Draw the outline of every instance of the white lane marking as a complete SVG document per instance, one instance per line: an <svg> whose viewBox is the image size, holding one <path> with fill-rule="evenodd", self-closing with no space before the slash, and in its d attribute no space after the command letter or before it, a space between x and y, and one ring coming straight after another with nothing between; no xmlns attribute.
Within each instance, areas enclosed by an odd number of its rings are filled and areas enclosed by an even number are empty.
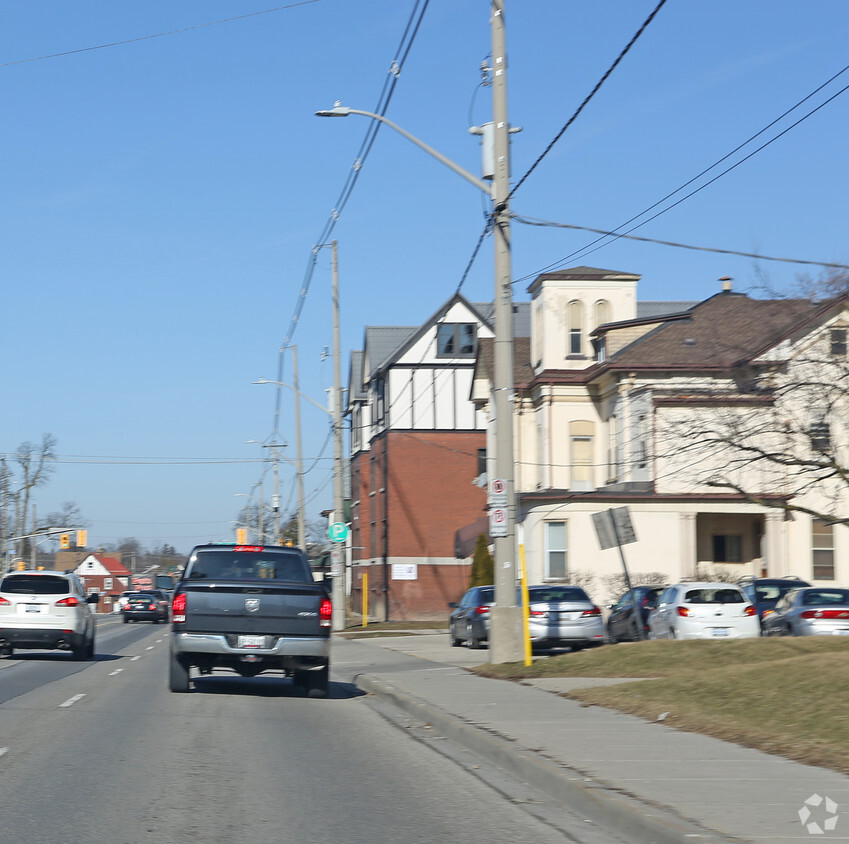
<svg viewBox="0 0 849 844"><path fill-rule="evenodd" d="M140 659L142 657L140 656L135 656L131 658L130 657L130 661L136 661Z"/></svg>
<svg viewBox="0 0 849 844"><path fill-rule="evenodd" d="M118 674L122 672L124 669L122 668L118 668L109 673L109 676L113 676Z"/></svg>
<svg viewBox="0 0 849 844"><path fill-rule="evenodd" d="M149 646L145 649L149 651L154 649L154 647L153 646Z"/></svg>
<svg viewBox="0 0 849 844"><path fill-rule="evenodd" d="M8 748L6 747L2 747L4 748L0 748L0 758L8 752Z"/></svg>
<svg viewBox="0 0 849 844"><path fill-rule="evenodd" d="M157 639L155 641L157 644L162 642L164 640L161 638Z"/></svg>
<svg viewBox="0 0 849 844"><path fill-rule="evenodd" d="M59 708L67 708L71 706L87 695L83 693L74 696L66 701L59 705Z"/></svg>

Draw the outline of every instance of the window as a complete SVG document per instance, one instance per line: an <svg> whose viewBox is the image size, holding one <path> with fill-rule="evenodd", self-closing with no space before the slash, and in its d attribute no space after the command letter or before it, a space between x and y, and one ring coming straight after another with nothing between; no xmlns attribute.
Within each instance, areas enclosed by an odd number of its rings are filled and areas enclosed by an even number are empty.
<svg viewBox="0 0 849 844"><path fill-rule="evenodd" d="M713 561L717 563L737 563L742 562L742 537L739 535L713 535Z"/></svg>
<svg viewBox="0 0 849 844"><path fill-rule="evenodd" d="M834 567L834 550L833 525L823 520L812 519L812 537L813 575L814 579L833 580L835 576Z"/></svg>
<svg viewBox="0 0 849 844"><path fill-rule="evenodd" d="M487 464L486 459L487 455L486 448L479 448L477 451L477 476L485 475L487 471Z"/></svg>
<svg viewBox="0 0 849 844"><path fill-rule="evenodd" d="M640 415L638 419L638 430L637 457L638 467L642 469L646 467L647 461L647 450L648 428L647 419L645 415Z"/></svg>
<svg viewBox="0 0 849 844"><path fill-rule="evenodd" d="M104 589L111 590L113 587L113 579L111 578L104 578Z"/></svg>
<svg viewBox="0 0 849 844"><path fill-rule="evenodd" d="M619 439L618 422L616 414L612 414L608 421L608 482L614 482L618 480L620 476L620 456L618 443Z"/></svg>
<svg viewBox="0 0 849 844"><path fill-rule="evenodd" d="M571 456L571 478L570 489L577 491L586 491L594 489L594 426L592 422L586 421L573 421L569 425Z"/></svg>
<svg viewBox="0 0 849 844"><path fill-rule="evenodd" d="M385 404L385 383L383 379L377 379L375 382L376 408L376 421L382 422L384 418Z"/></svg>
<svg viewBox="0 0 849 844"><path fill-rule="evenodd" d="M567 571L566 522L545 522L545 550L546 578L553 579L565 579Z"/></svg>
<svg viewBox="0 0 849 844"><path fill-rule="evenodd" d="M466 357L464 358L474 357L476 352L476 326L472 323L442 323L437 326L437 357Z"/></svg>
<svg viewBox="0 0 849 844"><path fill-rule="evenodd" d="M830 450L830 427L827 417L827 411L821 408L815 408L811 410L809 433L812 448L817 451L824 452Z"/></svg>
<svg viewBox="0 0 849 844"><path fill-rule="evenodd" d="M568 337L567 356L578 356L582 355L583 315L583 307L582 302L574 301L569 303L568 308Z"/></svg>
<svg viewBox="0 0 849 844"><path fill-rule="evenodd" d="M847 350L847 329L832 329L830 332L830 351L832 356L839 357L845 357Z"/></svg>
<svg viewBox="0 0 849 844"><path fill-rule="evenodd" d="M610 321L610 310L609 303L605 300L598 300L595 305L595 311L594 326L597 327Z"/></svg>

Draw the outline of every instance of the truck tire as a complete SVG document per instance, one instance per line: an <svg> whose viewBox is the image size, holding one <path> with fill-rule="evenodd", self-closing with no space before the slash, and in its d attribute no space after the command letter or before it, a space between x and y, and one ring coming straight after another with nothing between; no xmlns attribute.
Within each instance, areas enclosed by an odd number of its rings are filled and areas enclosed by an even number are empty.
<svg viewBox="0 0 849 844"><path fill-rule="evenodd" d="M181 693L185 693L189 691L189 666L177 655L171 654L170 658L169 673L169 688L171 692Z"/></svg>
<svg viewBox="0 0 849 844"><path fill-rule="evenodd" d="M326 698L329 690L329 665L325 665L321 669L305 672L307 696L311 698Z"/></svg>

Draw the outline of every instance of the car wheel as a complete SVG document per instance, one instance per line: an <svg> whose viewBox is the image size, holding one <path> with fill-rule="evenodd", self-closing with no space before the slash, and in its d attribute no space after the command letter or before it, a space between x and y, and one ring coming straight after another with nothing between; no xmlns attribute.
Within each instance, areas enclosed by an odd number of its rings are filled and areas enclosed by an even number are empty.
<svg viewBox="0 0 849 844"><path fill-rule="evenodd" d="M172 654L170 658L169 673L169 688L171 692L184 693L189 691L190 668L179 655Z"/></svg>
<svg viewBox="0 0 849 844"><path fill-rule="evenodd" d="M607 642L611 644L615 644L619 643L619 639L612 631L608 626L607 631Z"/></svg>
<svg viewBox="0 0 849 844"><path fill-rule="evenodd" d="M13 655L13 646L6 646L0 650L0 658L11 658Z"/></svg>
<svg viewBox="0 0 849 844"><path fill-rule="evenodd" d="M82 661L88 658L88 646L86 642L84 642L80 645L72 648L72 656L75 661Z"/></svg>
<svg viewBox="0 0 849 844"><path fill-rule="evenodd" d="M94 658L95 652L95 637L93 634L87 645L86 650L86 659L90 659Z"/></svg>
<svg viewBox="0 0 849 844"><path fill-rule="evenodd" d="M462 644L462 640L457 637L455 627L451 623L449 633L450 643L452 647L458 647Z"/></svg>
<svg viewBox="0 0 849 844"><path fill-rule="evenodd" d="M676 632L673 627L672 629L670 626L669 631L669 638L674 639L678 638Z"/></svg>
<svg viewBox="0 0 849 844"><path fill-rule="evenodd" d="M320 670L313 670L306 672L307 686L307 696L310 698L327 698L329 689L329 665L325 665Z"/></svg>
<svg viewBox="0 0 849 844"><path fill-rule="evenodd" d="M123 620L123 624L124 622L125 624L129 622L129 620L126 615L125 615L122 620Z"/></svg>
<svg viewBox="0 0 849 844"><path fill-rule="evenodd" d="M470 625L467 629L467 635L466 639L468 648L471 649L476 650L481 648L481 642L479 638L475 636L473 630Z"/></svg>

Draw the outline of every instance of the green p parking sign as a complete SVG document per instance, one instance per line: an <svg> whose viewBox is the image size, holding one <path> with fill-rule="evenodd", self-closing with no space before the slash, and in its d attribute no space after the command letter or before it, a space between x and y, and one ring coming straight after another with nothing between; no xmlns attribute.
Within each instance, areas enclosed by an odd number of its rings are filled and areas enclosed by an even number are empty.
<svg viewBox="0 0 849 844"><path fill-rule="evenodd" d="M328 530L328 538L333 542L342 543L346 541L348 534L348 526L344 523L337 522L329 525Z"/></svg>

